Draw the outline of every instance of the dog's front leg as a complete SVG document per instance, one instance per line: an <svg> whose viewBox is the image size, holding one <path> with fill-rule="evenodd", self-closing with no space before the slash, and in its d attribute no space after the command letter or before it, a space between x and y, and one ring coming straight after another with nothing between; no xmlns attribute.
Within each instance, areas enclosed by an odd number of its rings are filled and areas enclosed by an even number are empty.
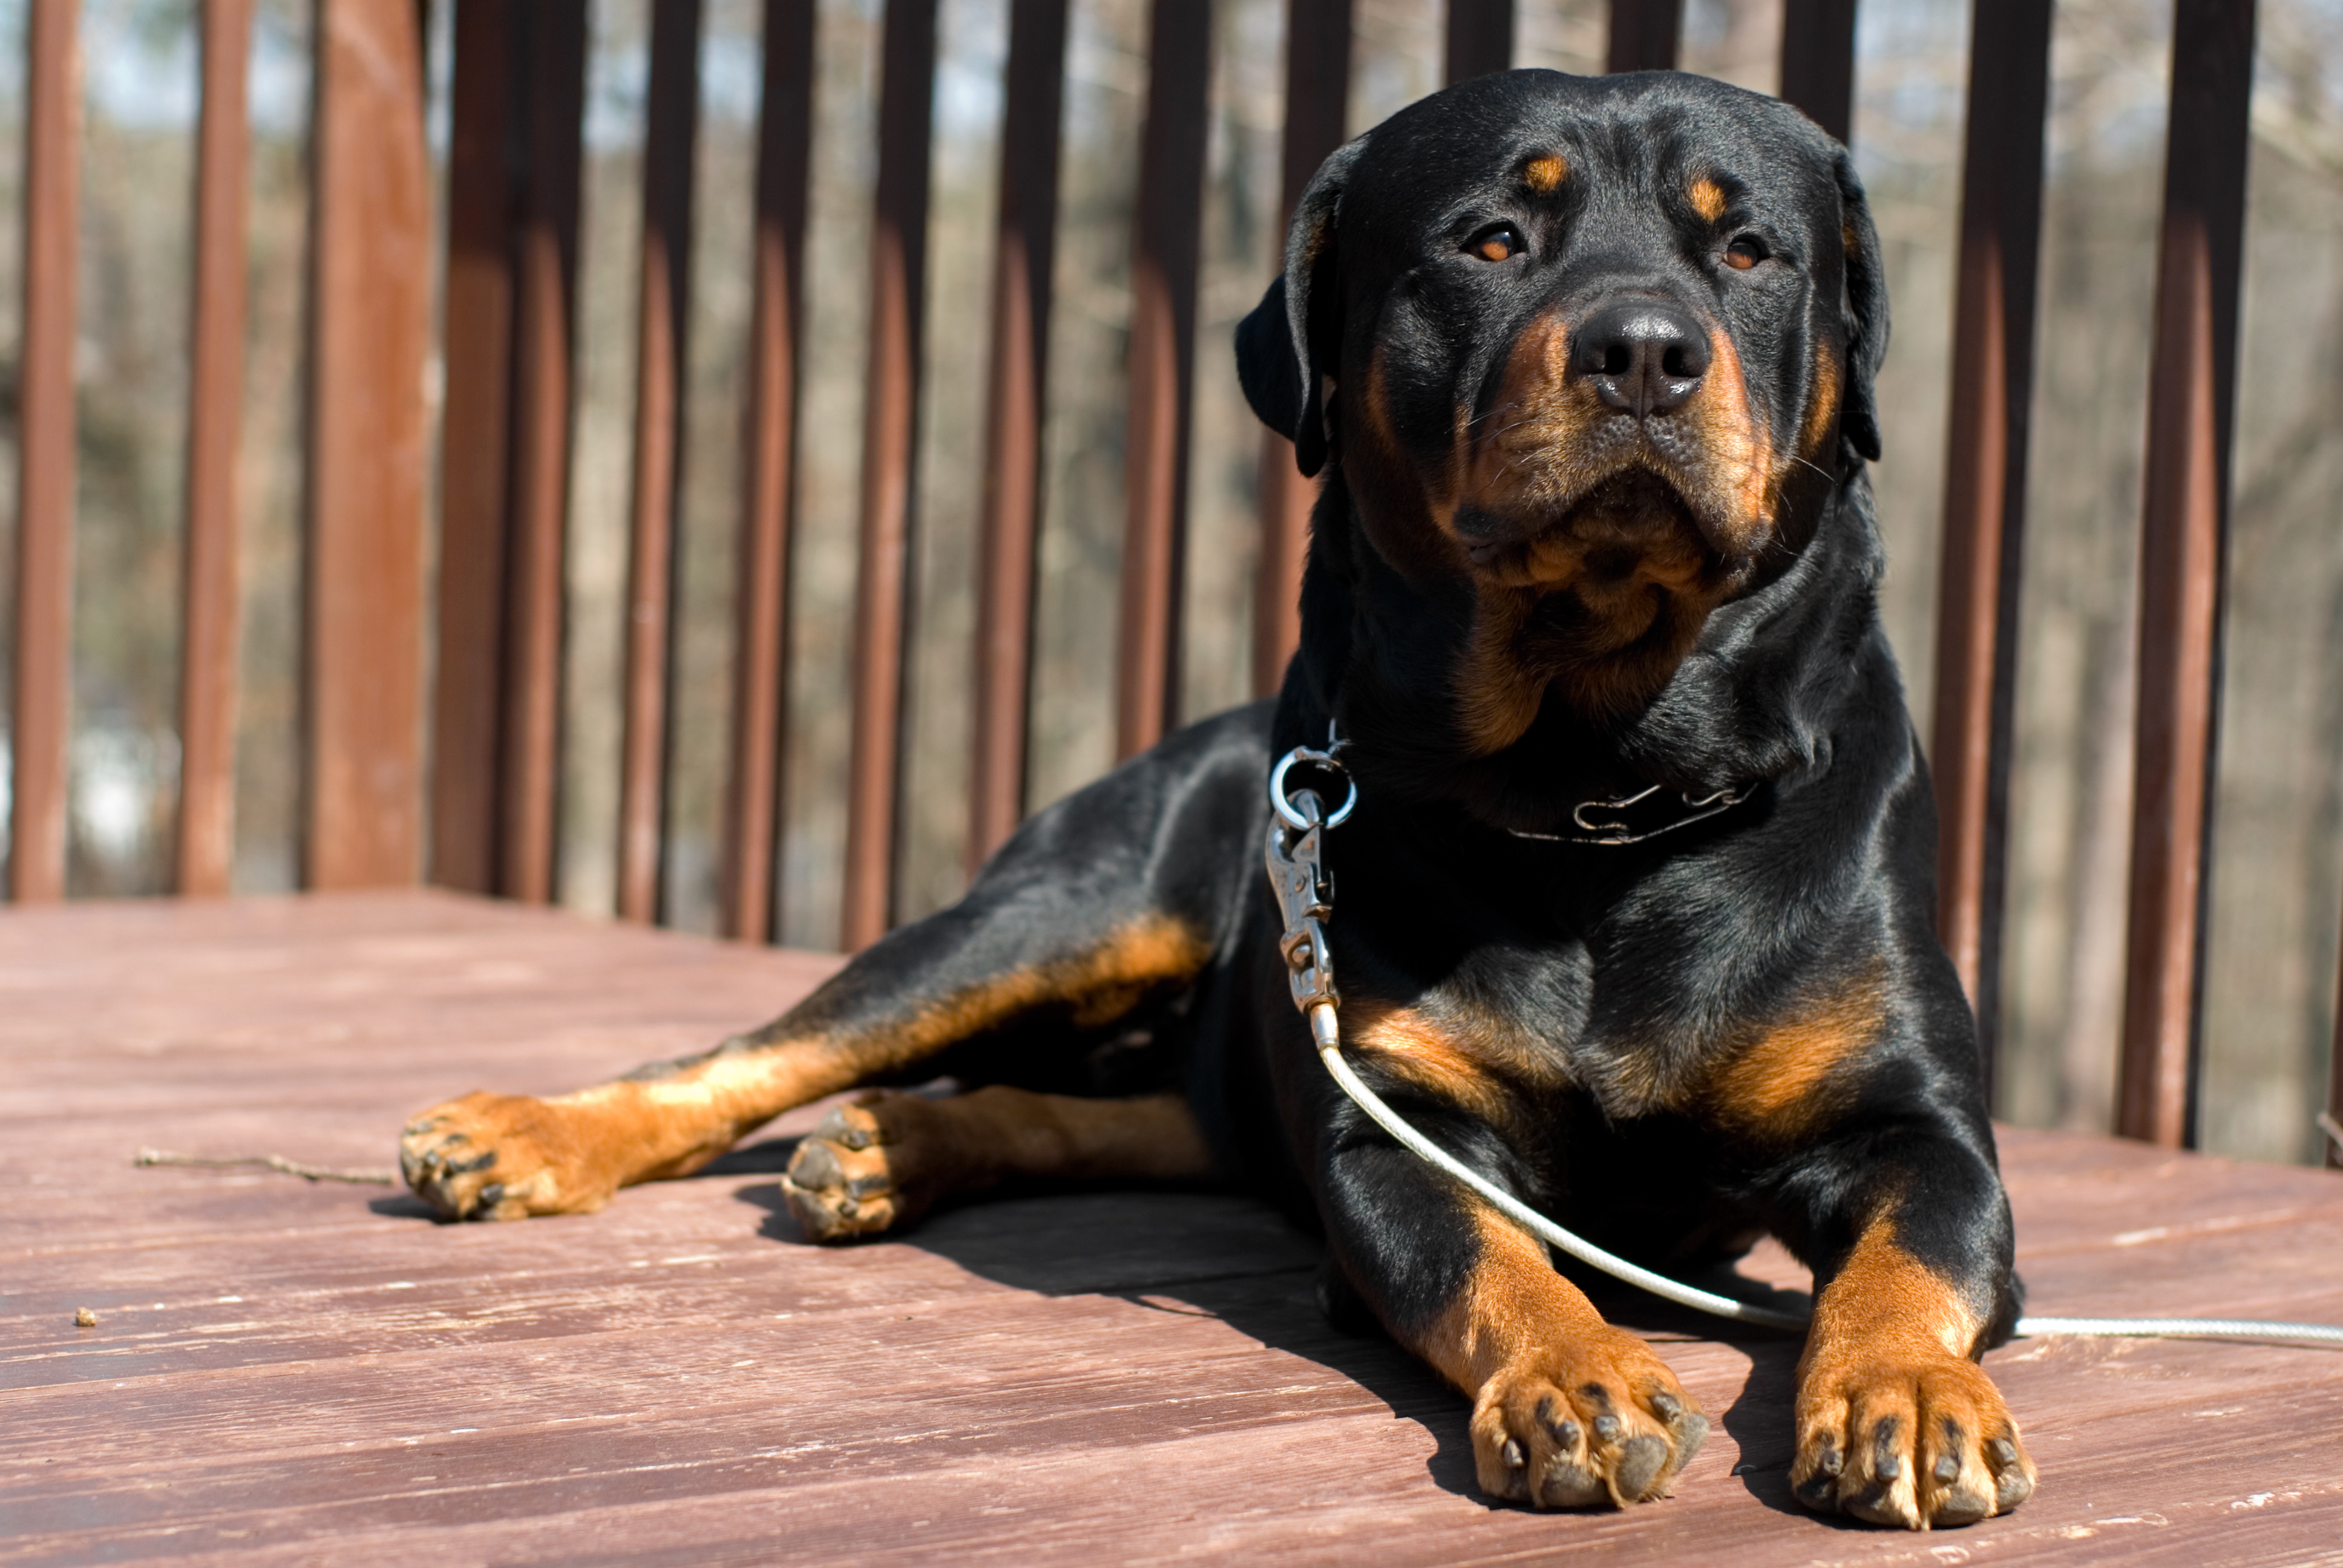
<svg viewBox="0 0 2343 1568"><path fill-rule="evenodd" d="M1809 1165L1804 1182L1815 1205L1811 1241L1819 1284L1814 1321L1798 1371L1794 1489L1808 1506L1910 1529L1964 1524L2015 1507L2033 1493L2036 1475L2012 1415L1977 1360L1996 1328L2016 1314L2009 1213L1997 1176L1973 1141L1947 1131L1907 1130L1892 1138L1871 1136L1822 1153Z"/></svg>
<svg viewBox="0 0 2343 1568"><path fill-rule="evenodd" d="M1388 1330L1473 1401L1471 1431L1479 1483L1487 1493L1542 1507L1628 1503L1659 1498L1702 1443L1708 1421L1664 1362L1641 1339L1606 1323L1584 1294L1554 1271L1544 1245L1371 1129L1337 1135L1323 1171L1330 1238L1341 1268Z"/></svg>

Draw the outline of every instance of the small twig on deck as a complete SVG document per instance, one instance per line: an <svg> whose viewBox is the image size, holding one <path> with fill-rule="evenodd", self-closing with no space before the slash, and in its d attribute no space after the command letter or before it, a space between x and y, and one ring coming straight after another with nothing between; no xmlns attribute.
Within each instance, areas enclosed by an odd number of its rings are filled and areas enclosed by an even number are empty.
<svg viewBox="0 0 2343 1568"><path fill-rule="evenodd" d="M163 1150L142 1149L134 1161L136 1166L236 1167L248 1166L263 1167L313 1181L328 1181L359 1184L396 1185L399 1178L395 1171L370 1169L340 1169L300 1163L278 1155L245 1155L214 1158L191 1156Z"/></svg>
<svg viewBox="0 0 2343 1568"><path fill-rule="evenodd" d="M2316 1121L2332 1143L2338 1154L2343 1154L2343 1123L2339 1123L2334 1116L2328 1111L2322 1111L2317 1114Z"/></svg>

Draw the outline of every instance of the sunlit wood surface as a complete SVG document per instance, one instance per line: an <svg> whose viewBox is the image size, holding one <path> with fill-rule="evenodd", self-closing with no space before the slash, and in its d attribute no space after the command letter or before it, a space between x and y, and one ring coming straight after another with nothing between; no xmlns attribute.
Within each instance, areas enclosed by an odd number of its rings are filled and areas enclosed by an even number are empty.
<svg viewBox="0 0 2343 1568"><path fill-rule="evenodd" d="M231 1558L239 1563L1150 1562L1175 1558L1433 1563L1553 1558L1732 1563L2343 1563L2343 1355L2310 1350L2148 1342L2020 1343L1988 1357L2043 1466L2041 1493L2015 1517L1929 1536L1889 1535L1806 1517L1786 1497L1791 1344L1692 1339L1703 1325L1614 1294L1614 1314L1653 1332L1719 1426L1671 1500L1623 1515L1537 1515L1475 1498L1462 1402L1388 1344L1333 1333L1310 1302L1316 1246L1236 1197L1165 1193L1026 1198L946 1214L907 1240L832 1251L804 1245L778 1201L772 1142L700 1179L630 1191L592 1218L443 1229L391 1189L314 1185L275 1173L133 1167L141 1146L383 1167L407 1113L470 1087L553 1091L708 1042L784 1007L832 961L424 893L216 903L76 905L0 915L0 1564ZM2015 1131L2004 1140L2035 1310L2343 1319L2343 1178ZM1798 1271L1775 1253L1750 1271L1788 1284Z"/></svg>

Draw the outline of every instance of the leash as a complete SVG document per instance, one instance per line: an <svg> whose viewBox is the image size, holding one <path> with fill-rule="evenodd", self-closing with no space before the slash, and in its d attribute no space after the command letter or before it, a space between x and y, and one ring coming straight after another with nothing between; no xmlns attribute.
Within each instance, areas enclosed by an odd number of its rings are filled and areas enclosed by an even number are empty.
<svg viewBox="0 0 2343 1568"><path fill-rule="evenodd" d="M1672 1280L1598 1247L1507 1193L1452 1156L1403 1118L1356 1074L1342 1052L1333 958L1325 929L1333 913L1333 882L1323 859L1324 835L1348 819L1359 802L1358 786L1339 757L1345 745L1332 726L1325 749L1296 748L1275 763L1269 783L1273 816L1267 831L1264 863L1284 922L1280 945L1294 1004L1307 1020L1315 1048L1332 1078L1355 1104L1404 1148L1459 1182L1531 1234L1580 1261L1673 1302L1732 1321L1794 1332L1806 1328L1809 1317L1729 1297ZM2251 1320L2027 1316L2017 1321L2014 1335L2248 1339L2343 1345L2343 1326ZM1746 797L1745 792L1684 802L1700 814L1635 835L1559 839L1596 844L1632 844L1726 809ZM1312 789L1287 789L1292 770L1304 764L1342 780L1348 792L1331 814ZM1588 809L1622 807L1649 797L1649 789L1624 801L1586 802L1574 811L1573 820L1592 830L1620 827L1584 820Z"/></svg>

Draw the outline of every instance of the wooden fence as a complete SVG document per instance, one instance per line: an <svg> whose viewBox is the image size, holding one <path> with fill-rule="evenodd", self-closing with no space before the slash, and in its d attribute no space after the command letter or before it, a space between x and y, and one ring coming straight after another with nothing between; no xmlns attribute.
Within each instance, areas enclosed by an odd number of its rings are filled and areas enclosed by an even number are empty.
<svg viewBox="0 0 2343 1568"><path fill-rule="evenodd" d="M553 891L563 564L575 378L586 8L573 0L458 0L447 198L436 617L426 615L432 172L426 140L423 6L317 0L304 678L304 881L321 890L420 880L528 901ZM2190 1140L2206 943L2206 890L2255 12L2252 0L2177 0L2143 508L2135 806L2119 1131L2171 1147ZM1940 925L1995 1049L2050 37L2051 0L1976 0L1965 166L1932 752L1942 819ZM937 0L887 0L880 90L842 943L860 946L890 925L901 769ZM816 0L766 0L722 920L730 935L769 935L782 737ZM60 898L65 885L74 464L78 0L30 0L11 890L18 901ZM1012 829L1022 810L1068 0L1011 0L992 320L969 842L979 858ZM1119 752L1142 749L1174 712L1195 337L1211 13L1202 0L1154 0L1132 273L1126 521L1117 655ZM186 517L177 890L200 895L227 889L237 613L237 524L233 500L243 329L248 0L204 0ZM685 327L698 115L699 0L653 0L641 225L617 904L636 920L657 917L667 785ZM1351 0L1289 0L1282 197L1286 209L1342 136L1353 31ZM1265 437L1253 682L1272 689L1295 638L1300 551L1312 490ZM1844 137L1849 130L1855 0L1786 0L1782 95ZM1453 81L1509 64L1515 24L1512 0L1449 0L1444 74ZM1679 0L1610 0L1611 70L1671 67L1677 61Z"/></svg>

